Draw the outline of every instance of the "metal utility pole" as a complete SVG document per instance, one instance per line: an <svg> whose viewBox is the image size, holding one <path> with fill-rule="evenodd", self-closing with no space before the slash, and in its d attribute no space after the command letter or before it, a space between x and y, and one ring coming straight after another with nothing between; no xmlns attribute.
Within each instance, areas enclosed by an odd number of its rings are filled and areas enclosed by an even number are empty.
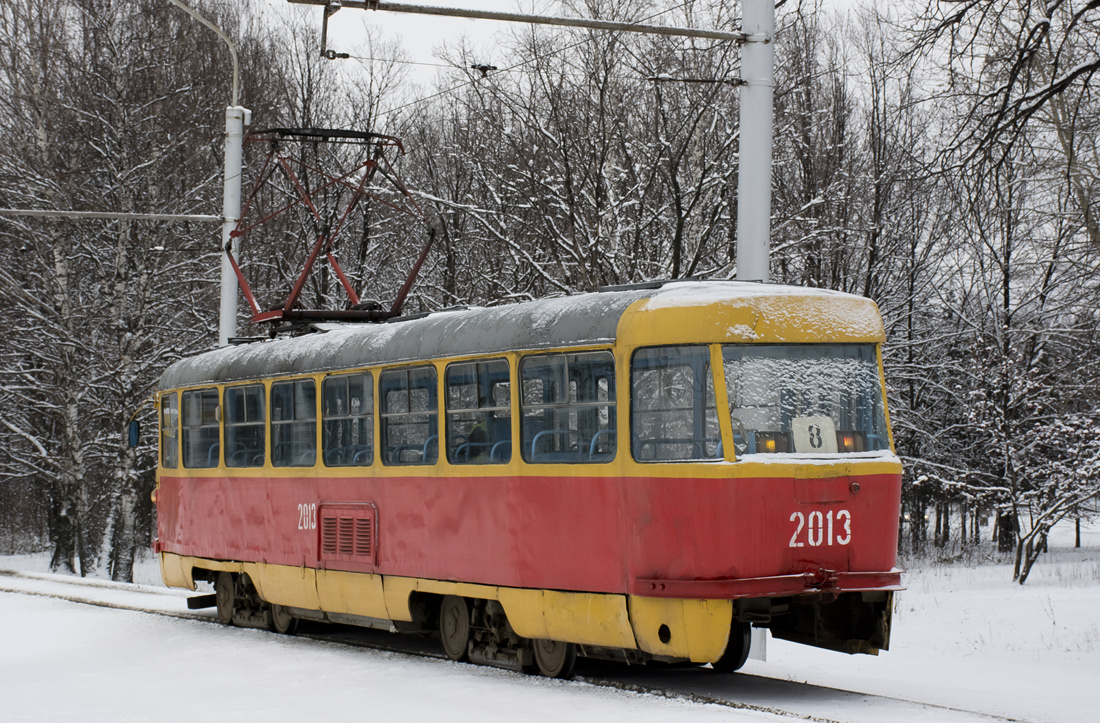
<svg viewBox="0 0 1100 723"><path fill-rule="evenodd" d="M226 346L237 331L237 306L238 284L236 274L227 251L231 251L234 257L239 257L239 242L232 235L240 220L244 127L250 124L251 111L235 104L226 108L222 226L221 289L219 323L219 346Z"/></svg>
<svg viewBox="0 0 1100 723"><path fill-rule="evenodd" d="M241 218L241 170L243 166L244 146L244 127L252 121L252 111L234 104L226 109L226 180L222 189L221 206L221 303L218 319L218 347L227 347L230 339L237 336L237 272L233 271L233 264L230 260L228 251L232 251L234 258L241 255L240 243L233 236L233 232Z"/></svg>
<svg viewBox="0 0 1100 723"><path fill-rule="evenodd" d="M737 280L767 282L769 278L772 137L774 77L774 8L772 0L743 0L742 29L747 35L742 53L741 74L738 197L737 212Z"/></svg>
<svg viewBox="0 0 1100 723"><path fill-rule="evenodd" d="M743 0L742 32L733 32L581 18L565 18L459 8L422 6L376 0L287 0L291 3L324 6L323 37L327 35L328 18L341 8L347 8L514 22L734 41L743 44L741 77L738 199L737 212L737 276L738 280L767 282L769 274L772 134L773 114L774 0ZM345 57L332 51L326 51L326 58Z"/></svg>
<svg viewBox="0 0 1100 723"><path fill-rule="evenodd" d="M239 64L235 45L221 29L179 0L169 0L175 5L217 34L228 46L232 59L233 68L231 104L226 108L225 131L224 174L221 246L222 250L220 311L219 318L219 346L227 346L230 338L236 336L236 317L238 288L236 275L226 250L232 249L234 256L239 256L238 242L232 236L240 218L244 127L250 124L251 112L239 105Z"/></svg>

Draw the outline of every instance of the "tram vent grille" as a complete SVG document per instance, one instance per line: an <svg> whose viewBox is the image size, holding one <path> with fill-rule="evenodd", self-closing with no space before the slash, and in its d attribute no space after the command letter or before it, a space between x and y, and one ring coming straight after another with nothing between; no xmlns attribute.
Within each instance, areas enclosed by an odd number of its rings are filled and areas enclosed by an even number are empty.
<svg viewBox="0 0 1100 723"><path fill-rule="evenodd" d="M353 544L353 554L369 556L373 554L373 524L372 520L366 519L357 519L354 521Z"/></svg>
<svg viewBox="0 0 1100 723"><path fill-rule="evenodd" d="M375 555L375 528L376 510L373 505L345 504L337 506L322 505L320 511L320 558L325 561L366 562L373 563Z"/></svg>
<svg viewBox="0 0 1100 723"><path fill-rule="evenodd" d="M322 518L321 523L322 555L335 554L337 547L337 522L338 518L332 517L327 518Z"/></svg>

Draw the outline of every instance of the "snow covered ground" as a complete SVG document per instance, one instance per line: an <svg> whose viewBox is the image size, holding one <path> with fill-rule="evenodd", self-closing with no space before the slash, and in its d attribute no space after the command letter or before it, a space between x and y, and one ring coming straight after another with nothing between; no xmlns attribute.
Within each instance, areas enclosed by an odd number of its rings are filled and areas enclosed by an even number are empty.
<svg viewBox="0 0 1100 723"><path fill-rule="evenodd" d="M372 719L487 721L770 721L807 717L838 721L974 721L996 719L1070 723L1097 719L1095 682L1100 679L1100 528L1086 531L1083 550L1072 550L1072 525L1062 527L1025 586L1013 585L1008 565L989 563L975 566L914 564L905 581L909 589L898 596L891 651L878 657L846 656L773 640L768 642L768 662L749 661L742 674L728 678L704 670L648 671L602 668L599 673L630 685L669 688L683 696L726 697L756 708L748 710L635 693L578 682L557 682L491 669L178 619L85 605L40 596L0 592L0 721L192 721L206 718L275 721L346 721ZM0 569L45 570L46 557L0 557ZM60 583L32 579L19 589L64 594ZM163 590L156 607L183 609L183 595ZM139 582L157 584L156 567L142 566ZM107 588L104 600L123 593Z"/></svg>

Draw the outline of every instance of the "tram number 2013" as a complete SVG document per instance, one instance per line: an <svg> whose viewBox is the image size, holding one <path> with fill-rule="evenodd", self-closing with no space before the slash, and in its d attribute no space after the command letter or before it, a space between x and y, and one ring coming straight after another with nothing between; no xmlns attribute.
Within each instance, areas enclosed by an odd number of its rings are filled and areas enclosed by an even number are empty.
<svg viewBox="0 0 1100 723"><path fill-rule="evenodd" d="M297 505L298 511L298 530L313 530L317 528L317 503L304 503Z"/></svg>
<svg viewBox="0 0 1100 723"><path fill-rule="evenodd" d="M814 511L806 515L801 512L791 513L790 520L795 526L789 545L792 548L828 546L837 545L843 546L851 543L851 513L843 509L835 512L831 510L826 512Z"/></svg>

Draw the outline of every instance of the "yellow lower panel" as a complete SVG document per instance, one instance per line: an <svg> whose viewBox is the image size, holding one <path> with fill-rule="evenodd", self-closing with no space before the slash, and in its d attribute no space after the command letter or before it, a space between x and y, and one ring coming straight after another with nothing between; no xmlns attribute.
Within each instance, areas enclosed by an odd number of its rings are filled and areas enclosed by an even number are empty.
<svg viewBox="0 0 1100 723"><path fill-rule="evenodd" d="M499 599L514 630L520 635L528 638L561 640L579 644L631 649L637 648L630 624L625 597L620 595L581 593L568 593L556 591L501 588Z"/></svg>
<svg viewBox="0 0 1100 723"><path fill-rule="evenodd" d="M276 604L318 611L322 607L319 595L318 575L320 571L311 568L257 563L244 564L244 570L249 575L262 599Z"/></svg>
<svg viewBox="0 0 1100 723"><path fill-rule="evenodd" d="M187 556L182 556L170 553L161 553L160 565L163 579L167 586L195 590L193 572L195 568L214 571L244 572L248 566L256 567L245 563L217 561Z"/></svg>
<svg viewBox="0 0 1100 723"><path fill-rule="evenodd" d="M652 654L688 659L697 663L713 662L719 659L726 646L732 620L732 602L728 600L688 600L629 596L629 611L638 648Z"/></svg>
<svg viewBox="0 0 1100 723"><path fill-rule="evenodd" d="M170 553L161 553L159 560L162 578L167 586L195 590L195 584L191 574L194 558L186 558Z"/></svg>
<svg viewBox="0 0 1100 723"><path fill-rule="evenodd" d="M392 620L411 620L409 597L413 591L442 595L457 595L469 598L498 600L504 608L508 620L518 635L529 638L558 640L580 644L632 649L636 647L627 612L625 596L588 593L576 593L500 587L462 583L387 576L384 583L387 607Z"/></svg>
<svg viewBox="0 0 1100 723"><path fill-rule="evenodd" d="M224 571L247 574L264 600L278 604L316 610L320 608L314 569L261 563L248 563L220 561L161 552L160 563L162 578L167 586L195 590L193 570Z"/></svg>
<svg viewBox="0 0 1100 723"><path fill-rule="evenodd" d="M691 600L510 588L464 583L324 570L257 563L222 562L162 553L160 563L166 585L194 589L192 568L248 573L263 600L283 605L397 621L411 621L410 596L413 592L499 600L514 630L525 638L562 640L579 644L642 650L649 653L701 662L715 662L725 649L732 618L732 602L719 600Z"/></svg>
<svg viewBox="0 0 1100 723"><path fill-rule="evenodd" d="M320 608L327 612L356 615L381 619L389 619L383 592L382 576L372 574L320 570L316 571L316 587Z"/></svg>
<svg viewBox="0 0 1100 723"><path fill-rule="evenodd" d="M415 591L439 595L457 595L461 597L498 600L500 588L477 584L388 576L384 579L384 597L389 619L396 621L409 621L413 619L409 605L411 593Z"/></svg>

